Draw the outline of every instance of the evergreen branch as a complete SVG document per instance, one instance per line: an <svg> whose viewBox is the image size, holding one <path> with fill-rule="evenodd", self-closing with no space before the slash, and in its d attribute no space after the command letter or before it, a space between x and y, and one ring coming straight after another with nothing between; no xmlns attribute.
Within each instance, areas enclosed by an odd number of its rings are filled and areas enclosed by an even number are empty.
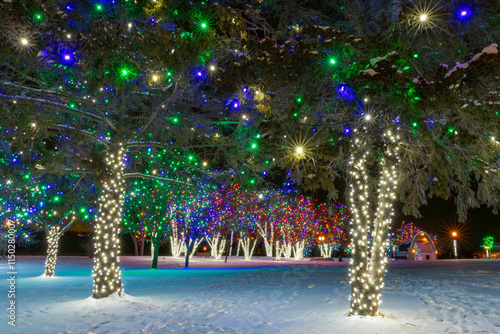
<svg viewBox="0 0 500 334"><path fill-rule="evenodd" d="M146 123L140 130L136 132L136 135L138 135L144 132L152 123L158 114L161 108L162 107L157 107ZM176 95L177 89L177 84L174 90L170 96L162 105L168 104L169 105ZM164 89L166 90L173 85L171 84Z"/></svg>
<svg viewBox="0 0 500 334"><path fill-rule="evenodd" d="M83 102L87 100L85 100L74 96L70 96L64 92L53 90L39 89L22 85L18 83L7 81L3 81L1 82L0 82L2 85L11 86L19 88L24 91L28 91L39 94L44 95L48 94L53 95L57 95L66 98L74 99L75 100L77 99Z"/></svg>
<svg viewBox="0 0 500 334"><path fill-rule="evenodd" d="M175 184L187 186L191 187L193 184L187 182L170 179L152 175L135 172L133 173L127 173L123 174L123 178L135 178L133 177L139 178L155 180L162 182L170 183Z"/></svg>
<svg viewBox="0 0 500 334"><path fill-rule="evenodd" d="M155 141L131 141L123 145L127 148L128 147L153 147L164 148L169 147L171 146L164 143ZM206 144L192 145L180 146L176 146L176 148L195 148L214 147L231 146L235 144L236 143L241 143L245 141L240 141L242 142L235 142L220 144Z"/></svg>
<svg viewBox="0 0 500 334"><path fill-rule="evenodd" d="M76 128L71 126L61 124L57 124L55 125L51 125L50 128L58 129L63 130L73 130L83 134L84 135L90 138L98 141L107 146L108 146L112 143L110 142L102 139L90 132L85 130L79 129Z"/></svg>
<svg viewBox="0 0 500 334"><path fill-rule="evenodd" d="M103 125L106 123L114 129L116 128L110 121L92 113L82 111L71 107L59 102L38 98L31 97L27 96L17 95L12 95L0 94L0 97L5 97L5 98L25 100L35 101L42 104L47 104L53 106L59 107L60 108L67 113L83 117L91 120Z"/></svg>

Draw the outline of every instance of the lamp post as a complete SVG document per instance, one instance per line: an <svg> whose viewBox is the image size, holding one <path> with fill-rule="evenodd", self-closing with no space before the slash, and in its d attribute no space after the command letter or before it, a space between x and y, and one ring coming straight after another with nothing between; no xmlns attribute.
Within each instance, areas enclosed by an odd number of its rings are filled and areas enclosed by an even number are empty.
<svg viewBox="0 0 500 334"><path fill-rule="evenodd" d="M457 233L458 232L454 231L452 233L453 240L453 244L454 254L455 259L457 259L458 252L457 251Z"/></svg>

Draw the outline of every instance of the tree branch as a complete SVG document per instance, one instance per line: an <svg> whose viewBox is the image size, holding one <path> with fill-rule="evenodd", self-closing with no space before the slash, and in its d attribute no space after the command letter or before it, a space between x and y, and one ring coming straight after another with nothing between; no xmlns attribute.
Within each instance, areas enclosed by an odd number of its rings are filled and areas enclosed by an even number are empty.
<svg viewBox="0 0 500 334"><path fill-rule="evenodd" d="M71 126L61 124L57 124L55 125L51 125L50 128L65 130L71 130L76 131L90 138L98 141L107 146L108 146L112 143L110 142L102 139L88 131L79 129L76 128Z"/></svg>
<svg viewBox="0 0 500 334"><path fill-rule="evenodd" d="M182 185L191 187L195 185L192 184L187 182L170 179L152 175L135 172L136 173L127 173L123 174L124 179L125 178L135 178L133 177L139 178L155 180L162 182L166 182L169 183Z"/></svg>
<svg viewBox="0 0 500 334"><path fill-rule="evenodd" d="M59 102L38 98L31 97L27 96L17 95L12 95L0 94L0 97L3 97L12 99L27 100L39 102L41 104L46 104L58 107L63 109L66 113L75 115L83 117L96 122L103 125L106 123L115 130L117 128L107 119L102 118L102 117L92 113L82 111L78 109L71 107Z"/></svg>
<svg viewBox="0 0 500 334"><path fill-rule="evenodd" d="M136 135L138 135L145 131L151 124L156 117L162 107L158 106L146 123L140 130L136 132ZM177 85L174 90L170 96L162 105L166 104L170 104L176 95L177 89ZM172 86L172 83L165 88L165 90L166 90Z"/></svg>

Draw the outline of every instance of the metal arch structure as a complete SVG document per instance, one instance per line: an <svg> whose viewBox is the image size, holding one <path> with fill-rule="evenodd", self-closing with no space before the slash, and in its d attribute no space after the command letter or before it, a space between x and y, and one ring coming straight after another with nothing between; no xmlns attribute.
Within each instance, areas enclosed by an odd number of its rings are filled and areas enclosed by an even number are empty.
<svg viewBox="0 0 500 334"><path fill-rule="evenodd" d="M412 241L410 245L411 252L408 252L409 258L411 257L412 260L414 260L414 255L413 251L415 243L419 238L427 237L432 248L432 255L429 260L437 260L436 251L436 249L431 237L428 233L423 231L419 231L413 236ZM423 253L426 254L428 253Z"/></svg>

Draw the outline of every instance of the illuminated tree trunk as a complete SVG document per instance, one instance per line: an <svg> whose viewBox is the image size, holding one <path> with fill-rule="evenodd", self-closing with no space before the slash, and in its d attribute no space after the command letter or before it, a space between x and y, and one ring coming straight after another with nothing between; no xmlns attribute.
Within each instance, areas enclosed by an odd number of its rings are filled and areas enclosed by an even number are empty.
<svg viewBox="0 0 500 334"><path fill-rule="evenodd" d="M214 237L206 237L207 242L209 245L211 249L211 256L213 256L216 260L220 260L224 252L225 247L226 245L226 241L225 237L220 237L222 236L218 235Z"/></svg>
<svg viewBox="0 0 500 334"><path fill-rule="evenodd" d="M267 257L272 257L274 238L274 230L271 226L271 230L269 234L268 227L269 223L267 221L264 226L264 227L260 224L258 223L257 225L259 232L263 239L265 247Z"/></svg>
<svg viewBox="0 0 500 334"><path fill-rule="evenodd" d="M282 248L280 246L280 242L278 241L276 241L276 261L280 261L281 260L282 252Z"/></svg>
<svg viewBox="0 0 500 334"><path fill-rule="evenodd" d="M172 231L172 235L170 237L171 241L171 245L172 255L175 259L180 257L182 252L187 252L186 245L180 237L179 239L178 232L178 228L176 223L175 220L171 220Z"/></svg>
<svg viewBox="0 0 500 334"><path fill-rule="evenodd" d="M299 260L303 258L304 257L303 254L305 246L305 242L303 239L302 241L296 242L296 243L293 247L294 258L295 260Z"/></svg>
<svg viewBox="0 0 500 334"><path fill-rule="evenodd" d="M287 259L291 258L292 254L292 246L291 242L285 241L284 241L281 247L282 247L282 251L281 252L283 256Z"/></svg>
<svg viewBox="0 0 500 334"><path fill-rule="evenodd" d="M332 248L333 248L330 244L326 243L324 243L319 245L321 253L321 256L324 258L331 258L332 256Z"/></svg>
<svg viewBox="0 0 500 334"><path fill-rule="evenodd" d="M57 259L58 246L61 235L59 232L59 226L55 225L57 226L52 226L48 228L47 242L48 246L46 259L45 264L45 268L44 275L48 277L53 277L54 275L55 266Z"/></svg>
<svg viewBox="0 0 500 334"><path fill-rule="evenodd" d="M238 241L236 256L238 257L240 252L241 244L241 237Z"/></svg>
<svg viewBox="0 0 500 334"><path fill-rule="evenodd" d="M93 298L102 298L107 297L114 293L120 295L122 291L121 274L119 264L120 244L119 240L123 206L124 179L123 178L123 147L121 146L116 150L108 150L106 157L106 169L101 180L101 186L102 192L99 198L99 212L96 220L94 241L95 245L94 266L93 272L94 280L94 289Z"/></svg>
<svg viewBox="0 0 500 334"><path fill-rule="evenodd" d="M249 237L243 237L239 239L244 253L245 260L250 260L252 256L253 252L257 242L257 238L252 244L251 238Z"/></svg>
<svg viewBox="0 0 500 334"><path fill-rule="evenodd" d="M232 254L233 237L233 231L231 231L230 243L229 250L229 251L228 255L231 256Z"/></svg>
<svg viewBox="0 0 500 334"><path fill-rule="evenodd" d="M45 264L44 276L49 277L53 277L54 273L55 267L57 260L58 247L61 236L69 229L75 220L74 216L71 220L64 228L60 229L61 223L73 212L69 210L69 212L65 214L61 221L55 222L57 223L49 227L49 226L46 222L42 222L43 229L46 235L47 243L48 247L47 250L47 254Z"/></svg>
<svg viewBox="0 0 500 334"><path fill-rule="evenodd" d="M370 194L374 193L370 188L370 177L367 169L367 165L371 157L369 145L364 141L356 138L352 146L353 153L349 162L350 172L350 180L349 184L351 211L353 215L351 232L352 240L352 258L350 270L351 293L349 315L358 315L373 316L377 315L384 281L389 226L393 212L392 205L395 199L395 193L397 185L397 171L398 155L397 141L399 137L388 131L382 137L382 144L374 147L383 147L383 150L376 153L377 162L371 162L379 166L380 174L377 185L375 206L370 203ZM367 135L364 140L369 140Z"/></svg>

